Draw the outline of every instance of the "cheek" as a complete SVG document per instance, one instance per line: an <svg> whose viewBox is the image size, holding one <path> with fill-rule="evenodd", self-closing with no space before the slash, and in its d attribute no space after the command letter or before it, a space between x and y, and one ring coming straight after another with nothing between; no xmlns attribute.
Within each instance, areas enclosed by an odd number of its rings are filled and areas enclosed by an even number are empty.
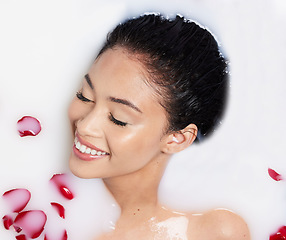
<svg viewBox="0 0 286 240"><path fill-rule="evenodd" d="M81 103L75 98L74 98L71 103L68 109L68 115L72 129L73 133L75 132L75 126L77 121L83 117L85 113L84 114L84 109Z"/></svg>
<svg viewBox="0 0 286 240"><path fill-rule="evenodd" d="M160 144L160 133L155 131L152 129L148 129L144 128L144 129L129 131L124 134L117 132L111 132L112 136L108 141L110 143L110 147L113 152L115 156L120 156L126 163L130 161L132 162L136 162L140 161L143 164L148 161L153 157L160 152L159 146Z"/></svg>
<svg viewBox="0 0 286 240"><path fill-rule="evenodd" d="M73 133L74 131L74 123L76 119L76 113L75 115L76 110L75 112L76 104L74 99L70 104L68 110L68 118L69 118Z"/></svg>

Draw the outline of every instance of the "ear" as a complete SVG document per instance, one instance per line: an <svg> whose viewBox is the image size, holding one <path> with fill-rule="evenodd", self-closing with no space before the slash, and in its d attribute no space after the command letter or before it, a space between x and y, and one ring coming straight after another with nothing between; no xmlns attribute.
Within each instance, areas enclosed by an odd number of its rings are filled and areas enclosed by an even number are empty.
<svg viewBox="0 0 286 240"><path fill-rule="evenodd" d="M187 127L179 131L171 133L164 138L163 143L162 152L169 154L171 154L182 151L183 150L190 146L196 138L198 130L196 125L194 124L189 124Z"/></svg>

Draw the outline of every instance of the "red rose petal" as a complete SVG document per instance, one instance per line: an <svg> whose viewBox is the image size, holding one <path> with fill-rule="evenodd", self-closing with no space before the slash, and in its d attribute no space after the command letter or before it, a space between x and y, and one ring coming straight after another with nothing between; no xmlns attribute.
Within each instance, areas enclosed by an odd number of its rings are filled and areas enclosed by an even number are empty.
<svg viewBox="0 0 286 240"><path fill-rule="evenodd" d="M66 186L62 185L58 187L60 188L59 189L62 195L69 200L72 200L74 197L71 191Z"/></svg>
<svg viewBox="0 0 286 240"><path fill-rule="evenodd" d="M282 226L278 231L280 234L281 232L281 236L282 234L286 239L286 226Z"/></svg>
<svg viewBox="0 0 286 240"><path fill-rule="evenodd" d="M35 118L30 116L25 116L18 120L17 125L19 134L21 137L28 136L34 136L38 135L41 130L41 125L39 121Z"/></svg>
<svg viewBox="0 0 286 240"><path fill-rule="evenodd" d="M284 236L283 237L281 233L274 233L276 234L272 234L269 239L270 240L285 240L286 238Z"/></svg>
<svg viewBox="0 0 286 240"><path fill-rule="evenodd" d="M27 240L26 236L22 234L23 235L20 235L16 236L16 239L19 240Z"/></svg>
<svg viewBox="0 0 286 240"><path fill-rule="evenodd" d="M4 198L6 203L10 206L11 211L15 212L19 212L23 210L25 208L29 201L31 197L31 193L26 189L22 189L20 188L18 189L14 189L7 191L3 194L3 198Z"/></svg>
<svg viewBox="0 0 286 240"><path fill-rule="evenodd" d="M270 168L268 168L268 173L270 177L276 181L284 180L283 179L283 177L274 170Z"/></svg>
<svg viewBox="0 0 286 240"><path fill-rule="evenodd" d="M14 230L18 233L20 233L22 230L22 228L17 226L14 226L13 224Z"/></svg>
<svg viewBox="0 0 286 240"><path fill-rule="evenodd" d="M55 208L58 213L60 217L64 219L65 217L65 209L61 204L53 202L51 202L51 205Z"/></svg>
<svg viewBox="0 0 286 240"><path fill-rule="evenodd" d="M62 236L59 240L67 240L68 239L67 232L65 229L64 232ZM52 240L46 236L48 235L46 234L45 234L44 240Z"/></svg>
<svg viewBox="0 0 286 240"><path fill-rule="evenodd" d="M47 218L46 214L42 211L38 210L30 210L32 211L27 211L19 213L16 218L14 222L14 226L16 227L20 227L25 232L27 236L33 239L39 237L43 230L46 222Z"/></svg>
<svg viewBox="0 0 286 240"><path fill-rule="evenodd" d="M278 231L274 234L271 235L269 239L270 240L286 240L286 226L281 226L283 227L280 227Z"/></svg>
<svg viewBox="0 0 286 240"><path fill-rule="evenodd" d="M71 200L75 197L74 196L72 192L69 188L66 183L67 182L66 175L64 174L56 174L49 180L56 186L58 190L64 198L69 199L67 200Z"/></svg>
<svg viewBox="0 0 286 240"><path fill-rule="evenodd" d="M1 219L3 220L3 224L6 230L9 230L10 226L13 225L13 221L12 217L11 217L7 215L6 215Z"/></svg>
<svg viewBox="0 0 286 240"><path fill-rule="evenodd" d="M67 232L65 229L63 236L61 240L67 240L68 239Z"/></svg>

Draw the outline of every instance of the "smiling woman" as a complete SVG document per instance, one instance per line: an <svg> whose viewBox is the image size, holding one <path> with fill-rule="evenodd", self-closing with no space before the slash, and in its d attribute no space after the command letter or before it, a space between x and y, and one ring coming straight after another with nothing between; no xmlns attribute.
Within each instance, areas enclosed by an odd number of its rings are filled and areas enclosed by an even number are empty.
<svg viewBox="0 0 286 240"><path fill-rule="evenodd" d="M211 210L203 214L180 213L165 208L158 202L157 193L159 184L171 155L186 149L200 136L199 140L211 133L222 115L226 100L227 78L226 64L214 38L209 32L196 24L179 16L174 19L166 19L159 15L150 14L120 24L109 34L106 42L82 83L82 88L78 91L69 108L69 116L75 140L70 159L70 169L77 176L83 178L102 178L106 186L121 207L121 215L118 220L114 231L103 235L95 239L145 239L167 240L176 239L180 240L221 239L250 239L249 232L246 223L237 215L227 210Z"/></svg>

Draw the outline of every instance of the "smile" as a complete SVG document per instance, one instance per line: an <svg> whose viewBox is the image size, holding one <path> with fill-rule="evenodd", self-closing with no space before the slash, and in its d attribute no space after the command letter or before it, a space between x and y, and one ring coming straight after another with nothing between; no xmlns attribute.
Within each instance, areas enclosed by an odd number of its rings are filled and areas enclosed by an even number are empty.
<svg viewBox="0 0 286 240"><path fill-rule="evenodd" d="M86 146L87 145L82 144L77 137L75 137L74 144L76 149L78 149L81 153L88 154L94 156L108 155L108 153L98 149L97 150Z"/></svg>

